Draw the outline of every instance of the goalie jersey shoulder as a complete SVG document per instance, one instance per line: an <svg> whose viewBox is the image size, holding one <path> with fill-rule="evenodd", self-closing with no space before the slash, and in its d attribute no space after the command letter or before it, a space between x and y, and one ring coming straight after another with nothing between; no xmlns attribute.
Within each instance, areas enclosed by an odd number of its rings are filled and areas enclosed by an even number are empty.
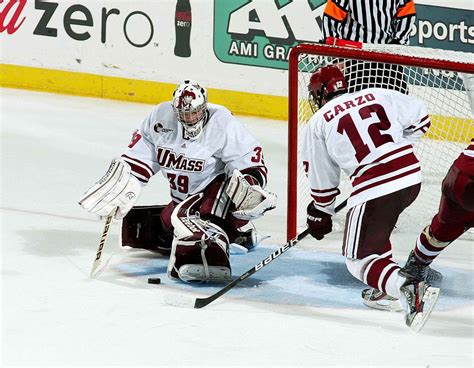
<svg viewBox="0 0 474 368"><path fill-rule="evenodd" d="M155 106L144 122L141 129L148 137L148 138L152 137L155 133L159 134L164 133L170 133L176 131L180 128L177 121L176 122L175 114L173 110L172 103L168 101Z"/></svg>

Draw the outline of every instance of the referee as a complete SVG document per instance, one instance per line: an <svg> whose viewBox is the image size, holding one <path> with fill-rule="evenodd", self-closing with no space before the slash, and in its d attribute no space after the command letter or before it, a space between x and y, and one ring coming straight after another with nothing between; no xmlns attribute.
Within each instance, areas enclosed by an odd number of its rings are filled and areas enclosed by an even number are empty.
<svg viewBox="0 0 474 368"><path fill-rule="evenodd" d="M323 22L323 33L325 37L332 37L366 43L379 44L400 44L407 45L409 42L409 34L414 23L416 14L415 9L415 5L413 0L328 0L324 11Z"/></svg>
<svg viewBox="0 0 474 368"><path fill-rule="evenodd" d="M328 0L323 14L323 33L324 39L329 37L374 44L395 44L408 45L410 33L416 17L415 5L413 0ZM371 87L394 89L404 93L408 93L404 73L404 67L391 64L362 62L355 60L345 60L345 75L348 80L350 92Z"/></svg>

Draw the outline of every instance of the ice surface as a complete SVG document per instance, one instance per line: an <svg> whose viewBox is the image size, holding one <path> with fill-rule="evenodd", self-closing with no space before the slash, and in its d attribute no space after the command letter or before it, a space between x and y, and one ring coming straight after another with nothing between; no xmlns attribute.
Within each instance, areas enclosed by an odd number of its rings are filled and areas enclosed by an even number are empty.
<svg viewBox="0 0 474 368"><path fill-rule="evenodd" d="M104 255L102 272L93 281L88 277L103 225L76 205L80 195L105 173L112 157L118 156L152 106L1 88L1 308L1 361L3 366L216 366L400 366L473 366L473 243L468 240L457 241L440 256L435 265L444 275L440 300L423 331L417 335L405 327L402 314L368 310L359 299L363 285L349 275L340 254L341 232L335 232L322 241L306 239L207 307L200 310L177 308L164 303L165 295L206 297L220 289L215 285L188 285L166 279L166 259L146 251L118 247L118 222L113 224ZM279 195L279 207L255 223L261 235L272 235L251 253L231 256L235 278L249 269L284 243L285 236L286 160L286 124L248 117L242 120L262 142L269 171L269 188ZM138 204L166 203L169 199L165 181L157 176L146 188ZM416 235L399 229L393 237L395 259L404 260L412 246ZM146 284L149 276L162 278L161 285Z"/></svg>

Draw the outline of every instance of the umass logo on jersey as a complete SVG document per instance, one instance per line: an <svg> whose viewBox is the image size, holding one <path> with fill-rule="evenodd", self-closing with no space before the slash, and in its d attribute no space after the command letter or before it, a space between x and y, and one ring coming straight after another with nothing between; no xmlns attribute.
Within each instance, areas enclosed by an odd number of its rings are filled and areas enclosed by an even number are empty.
<svg viewBox="0 0 474 368"><path fill-rule="evenodd" d="M153 130L157 133L167 133L175 131L173 130L175 129L164 128L162 123L158 122L154 125Z"/></svg>
<svg viewBox="0 0 474 368"><path fill-rule="evenodd" d="M195 159L186 157L182 154L176 154L173 150L166 148L158 147L157 152L157 158L159 165L165 168L171 169L179 171L199 172L203 171L205 161L200 159Z"/></svg>

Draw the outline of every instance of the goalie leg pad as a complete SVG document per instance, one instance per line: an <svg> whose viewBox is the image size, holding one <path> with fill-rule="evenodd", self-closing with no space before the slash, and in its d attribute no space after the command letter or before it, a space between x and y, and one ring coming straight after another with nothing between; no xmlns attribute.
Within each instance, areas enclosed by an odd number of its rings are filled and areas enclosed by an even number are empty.
<svg viewBox="0 0 474 368"><path fill-rule="evenodd" d="M229 259L229 243L227 237L222 231L213 235L205 234L201 234L201 239L197 239L200 234L196 233L188 240L177 239L176 235L173 241L171 254L168 266L168 277L176 279L180 279L187 282L218 282L230 280L231 274L231 269Z"/></svg>
<svg viewBox="0 0 474 368"><path fill-rule="evenodd" d="M122 246L128 246L134 248L140 248L158 252L165 255L170 254L173 237L172 231L165 231L161 218L161 214L165 206L159 205L153 206L136 206L132 208L122 221L121 238L121 242Z"/></svg>
<svg viewBox="0 0 474 368"><path fill-rule="evenodd" d="M228 281L231 276L231 270L229 258L229 240L227 234L218 226L209 221L201 219L198 212L192 212L193 204L198 202L201 198L203 194L197 194L180 203L175 209L172 216L172 224L174 228L174 236L170 259L168 265L168 277L189 282Z"/></svg>

